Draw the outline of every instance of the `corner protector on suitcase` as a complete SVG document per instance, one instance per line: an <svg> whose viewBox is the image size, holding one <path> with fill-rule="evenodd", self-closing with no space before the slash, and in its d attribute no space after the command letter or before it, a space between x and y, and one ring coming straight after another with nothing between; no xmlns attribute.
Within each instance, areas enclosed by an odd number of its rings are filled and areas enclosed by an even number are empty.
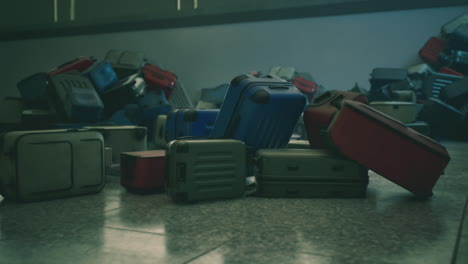
<svg viewBox="0 0 468 264"><path fill-rule="evenodd" d="M268 93L264 90L257 90L251 97L252 101L253 101L258 104L268 104L269 102L270 97ZM305 98L304 99L305 101Z"/></svg>

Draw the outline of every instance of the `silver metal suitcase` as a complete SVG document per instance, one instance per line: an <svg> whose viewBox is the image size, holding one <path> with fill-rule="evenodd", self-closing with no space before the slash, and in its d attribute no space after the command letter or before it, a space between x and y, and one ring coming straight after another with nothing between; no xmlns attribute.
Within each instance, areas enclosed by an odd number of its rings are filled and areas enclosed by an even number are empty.
<svg viewBox="0 0 468 264"><path fill-rule="evenodd" d="M243 142L230 139L218 139L214 140L176 140L169 142L166 151L166 182L168 195L176 202L194 202L194 201L241 197L244 193L245 189L246 176L246 148Z"/></svg>
<svg viewBox="0 0 468 264"><path fill-rule="evenodd" d="M105 141L105 147L109 147L112 148L112 163L120 163L120 153L125 152L140 151L147 150L147 128L138 126L88 126L83 129L87 129L100 132L103 136Z"/></svg>
<svg viewBox="0 0 468 264"><path fill-rule="evenodd" d="M96 132L83 130L38 130L34 131L24 131L10 132L3 135L1 139L0 176L0 194L8 199L20 201L33 201L58 198L77 195L100 192L105 184L105 177L104 144L102 135Z"/></svg>

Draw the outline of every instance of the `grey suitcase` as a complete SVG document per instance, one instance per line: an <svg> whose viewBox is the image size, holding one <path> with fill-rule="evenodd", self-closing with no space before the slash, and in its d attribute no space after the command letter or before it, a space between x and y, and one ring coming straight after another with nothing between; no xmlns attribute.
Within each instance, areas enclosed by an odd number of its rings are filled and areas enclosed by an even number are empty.
<svg viewBox="0 0 468 264"><path fill-rule="evenodd" d="M145 62L144 55L142 52L138 52L117 50L109 50L106 55L105 59L110 62L115 71L120 79L122 79L138 72L142 66Z"/></svg>
<svg viewBox="0 0 468 264"><path fill-rule="evenodd" d="M458 26L468 23L468 14L463 14L453 19L445 24L441 27L441 33L445 35L447 35L453 33Z"/></svg>
<svg viewBox="0 0 468 264"><path fill-rule="evenodd" d="M244 194L246 178L245 174L246 170L246 147L244 143L240 141L230 139L202 140L186 140L176 140L169 142L166 151L166 182L168 195L176 202L191 202L204 200L223 199L240 197Z"/></svg>
<svg viewBox="0 0 468 264"><path fill-rule="evenodd" d="M83 130L36 130L34 131L17 131L4 134L1 140L2 144L0 162L0 192L5 198L18 201L34 201L101 192L105 184L105 177L104 144L102 135L96 132Z"/></svg>
<svg viewBox="0 0 468 264"><path fill-rule="evenodd" d="M173 92L169 100L168 100L170 105L174 108L193 108L193 103L189 96L187 91L180 80L178 80L175 87Z"/></svg>
<svg viewBox="0 0 468 264"><path fill-rule="evenodd" d="M147 127L131 126L88 126L83 129L87 129L100 132L103 136L105 141L105 147L109 147L112 148L112 163L120 163L120 153L125 152L140 151L147 150Z"/></svg>
<svg viewBox="0 0 468 264"><path fill-rule="evenodd" d="M262 149L257 152L256 161L255 174L257 185L257 195L261 197L278 198L358 198L366 196L368 181L368 169L355 162L333 154L323 149Z"/></svg>
<svg viewBox="0 0 468 264"><path fill-rule="evenodd" d="M384 102L370 102L370 106L387 115L404 123L410 123L416 120L417 114L417 107L416 103L396 101L386 101Z"/></svg>

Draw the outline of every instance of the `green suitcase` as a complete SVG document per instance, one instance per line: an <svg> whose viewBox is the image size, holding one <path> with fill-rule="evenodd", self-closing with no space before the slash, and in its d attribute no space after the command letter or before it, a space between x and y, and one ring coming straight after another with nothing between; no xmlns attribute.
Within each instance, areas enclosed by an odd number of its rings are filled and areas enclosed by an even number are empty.
<svg viewBox="0 0 468 264"><path fill-rule="evenodd" d="M100 192L105 184L105 178L104 143L102 135L96 132L81 130L37 130L35 131L21 131L6 133L1 137L0 176L0 194L7 199L18 201L34 201L59 198Z"/></svg>
<svg viewBox="0 0 468 264"><path fill-rule="evenodd" d="M176 202L191 202L205 200L209 200L240 197L244 194L246 177L246 148L243 142L230 139L208 140L196 140L185 139L181 140L175 140L168 143L166 151L166 188L169 196Z"/></svg>
<svg viewBox="0 0 468 264"><path fill-rule="evenodd" d="M368 181L368 170L357 163L323 149L262 149L257 152L256 161L255 174L257 185L257 196L271 198L361 198L366 196Z"/></svg>

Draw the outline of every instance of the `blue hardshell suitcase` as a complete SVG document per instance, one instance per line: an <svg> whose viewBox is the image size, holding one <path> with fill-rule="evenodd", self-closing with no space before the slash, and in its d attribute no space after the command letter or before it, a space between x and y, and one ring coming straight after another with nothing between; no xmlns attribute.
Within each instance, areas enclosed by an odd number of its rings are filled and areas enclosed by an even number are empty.
<svg viewBox="0 0 468 264"><path fill-rule="evenodd" d="M102 61L102 62L98 64L91 68L85 73L93 84L98 92L101 93L112 86L118 82L118 78L115 72L110 63L106 61Z"/></svg>
<svg viewBox="0 0 468 264"><path fill-rule="evenodd" d="M168 142L176 139L182 137L199 137L201 138L210 137L215 121L219 112L219 109L191 109L184 108L172 110L167 116L166 127L166 141Z"/></svg>
<svg viewBox="0 0 468 264"><path fill-rule="evenodd" d="M230 138L243 141L249 147L254 149L267 148L285 148L289 142L295 126L300 116L303 112L305 108L307 99L293 84L273 76L269 76L261 78L257 78L251 75L240 75L232 80L229 87L217 118L215 122L212 134L212 138Z"/></svg>

